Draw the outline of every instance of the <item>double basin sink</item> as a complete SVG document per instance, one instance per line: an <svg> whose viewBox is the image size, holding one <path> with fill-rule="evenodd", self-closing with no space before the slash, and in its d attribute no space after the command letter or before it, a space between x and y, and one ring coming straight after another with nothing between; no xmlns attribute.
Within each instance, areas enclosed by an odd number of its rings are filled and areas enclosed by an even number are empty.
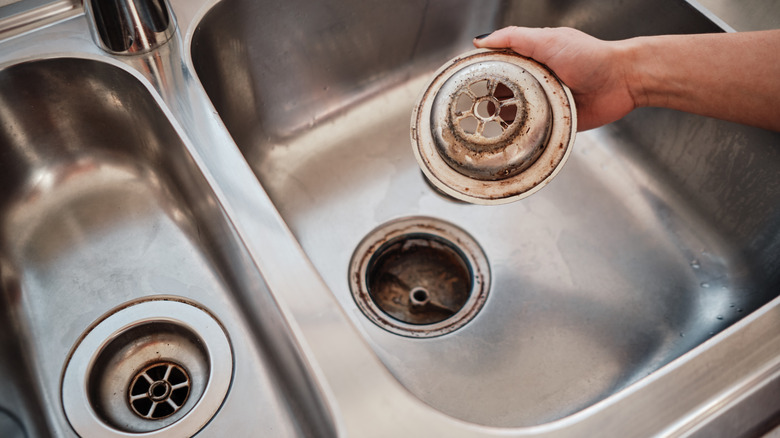
<svg viewBox="0 0 780 438"><path fill-rule="evenodd" d="M96 48L82 13L0 42L0 312L0 435L5 436L187 436L550 436L751 435L774 424L780 355L778 292L780 288L780 137L765 131L664 109L640 109L617 123L579 134L567 165L547 187L521 202L489 207L464 204L439 194L425 180L411 152L409 129L412 107L433 70L470 47L471 37L507 25L574 26L605 40L666 33L721 32L713 16L686 1L326 2L225 0L220 2L172 0L178 31L163 47L144 55L112 56ZM351 290L349 272L354 250L378 227L415 216L453 225L473 238L489 262L490 290L480 311L459 329L440 336L413 337L386 330L364 315ZM186 356L184 347L153 353L127 375L116 376L111 365L164 342L193 344L204 365L190 365L194 409L169 424L117 420L111 410L127 408L126 393L113 403L96 380L114 378L122 390L140 368ZM222 333L230 348L213 347L204 331ZM69 407L82 397L87 420L75 420Z"/></svg>

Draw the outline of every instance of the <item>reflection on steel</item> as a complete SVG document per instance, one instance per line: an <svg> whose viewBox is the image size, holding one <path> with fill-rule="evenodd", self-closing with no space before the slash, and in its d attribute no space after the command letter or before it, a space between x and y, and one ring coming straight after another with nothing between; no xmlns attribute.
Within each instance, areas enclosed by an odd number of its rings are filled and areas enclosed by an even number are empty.
<svg viewBox="0 0 780 438"><path fill-rule="evenodd" d="M125 55L141 54L151 51L168 41L174 35L176 28L175 20L167 0L84 0L84 6L94 41L102 49L112 54Z"/></svg>

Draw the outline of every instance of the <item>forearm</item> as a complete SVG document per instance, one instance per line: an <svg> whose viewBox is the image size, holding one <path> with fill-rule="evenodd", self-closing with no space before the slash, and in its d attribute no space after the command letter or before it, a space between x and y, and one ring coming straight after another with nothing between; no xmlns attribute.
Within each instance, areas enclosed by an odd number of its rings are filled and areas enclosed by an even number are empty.
<svg viewBox="0 0 780 438"><path fill-rule="evenodd" d="M631 93L637 106L660 106L743 123L780 131L780 30L731 34L679 35L641 37L619 42L624 58L625 73Z"/></svg>

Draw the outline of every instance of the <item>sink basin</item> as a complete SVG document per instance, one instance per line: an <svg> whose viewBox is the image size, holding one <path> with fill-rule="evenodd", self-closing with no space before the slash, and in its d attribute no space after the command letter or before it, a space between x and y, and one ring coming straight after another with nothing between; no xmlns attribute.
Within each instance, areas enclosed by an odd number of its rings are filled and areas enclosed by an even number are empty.
<svg viewBox="0 0 780 438"><path fill-rule="evenodd" d="M579 134L567 165L547 187L527 199L507 205L483 207L458 203L437 193L426 183L412 154L409 136L411 110L432 73L450 58L471 48L471 37L506 25L573 26L606 40L651 34L717 32L721 29L685 1L447 2L275 2L271 5L244 0L226 0L215 5L198 23L191 40L192 63L214 107L257 177L333 295L387 369L409 391L436 410L472 424L507 427L543 425L571 415L612 396L681 357L775 298L780 290L780 171L780 148L777 134L669 110L643 109L614 124ZM416 339L381 329L362 313L351 294L348 274L352 253L369 232L391 220L419 215L450 222L471 235L483 250L490 266L490 292L481 311L463 327L439 337Z"/></svg>
<svg viewBox="0 0 780 438"><path fill-rule="evenodd" d="M206 384L222 381L225 393L211 403L216 411L196 418L197 429L232 431L239 436L263 433L293 436L306 429L306 415L293 414L285 380L301 366L283 350L285 328L256 272L246 261L246 255L182 135L142 81L119 65L87 59L54 58L7 65L0 72L0 274L2 278L0 314L0 436L76 436L68 423L75 424L70 411L67 418L59 401L67 405L72 395L61 381L67 367L85 367L91 356L76 359L76 346L96 338L98 321L110 322L132 307L141 321L158 311L160 322L131 325L143 340L165 335L169 346L183 338L201 358L200 369L223 370ZM269 302L261 324L249 324L239 309L241 292L246 290ZM202 332L210 330L234 346L227 350L227 366L216 368L217 358ZM116 347L117 352L103 374L130 381L132 376L120 375L133 351ZM198 315L200 323L182 329L178 317L161 310L178 306ZM116 329L99 325L113 346L122 342ZM256 343L266 329L275 331L274 342ZM112 436L99 427L80 433L87 436ZM91 408L83 411L87 416L100 412L90 392ZM202 382L205 376L191 368L190 382ZM174 349L161 359L175 361L178 349ZM136 305L152 299L173 303ZM157 333L156 326L165 327L168 333ZM124 318L125 329L134 320Z"/></svg>

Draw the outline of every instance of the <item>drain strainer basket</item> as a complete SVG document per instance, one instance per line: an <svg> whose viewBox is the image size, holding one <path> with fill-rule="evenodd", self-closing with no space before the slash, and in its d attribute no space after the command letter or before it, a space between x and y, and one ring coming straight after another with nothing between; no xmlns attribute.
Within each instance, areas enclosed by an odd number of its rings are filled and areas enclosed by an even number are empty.
<svg viewBox="0 0 780 438"><path fill-rule="evenodd" d="M188 371L177 363L170 361L158 361L147 366L134 377L129 387L128 394L128 401L134 413L142 418L150 420L157 420L169 417L180 411L184 406L188 398L191 387L191 381Z"/></svg>
<svg viewBox="0 0 780 438"><path fill-rule="evenodd" d="M576 131L576 110L571 92L552 72L540 63L510 51L476 50L453 59L439 69L422 94L412 114L411 139L415 155L427 179L442 192L462 201L478 204L500 204L522 199L542 188L559 172L569 155Z"/></svg>

